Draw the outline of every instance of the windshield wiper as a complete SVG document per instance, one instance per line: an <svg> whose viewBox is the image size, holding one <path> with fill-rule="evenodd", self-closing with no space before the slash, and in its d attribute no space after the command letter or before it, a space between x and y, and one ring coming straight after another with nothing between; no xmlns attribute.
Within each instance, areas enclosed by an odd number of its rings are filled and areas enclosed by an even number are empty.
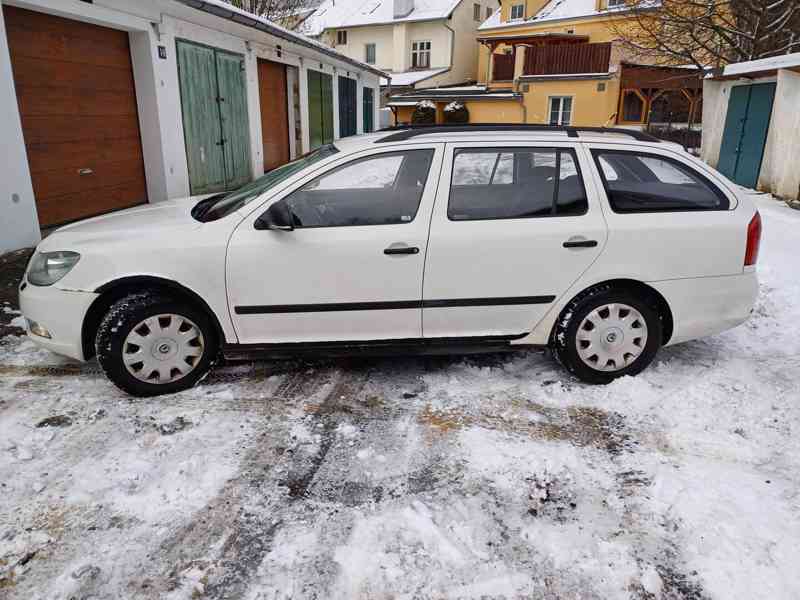
<svg viewBox="0 0 800 600"><path fill-rule="evenodd" d="M192 217L201 222L202 222L205 215L212 206L219 200L228 194L228 192L224 192L209 197L199 201L192 209L191 212Z"/></svg>

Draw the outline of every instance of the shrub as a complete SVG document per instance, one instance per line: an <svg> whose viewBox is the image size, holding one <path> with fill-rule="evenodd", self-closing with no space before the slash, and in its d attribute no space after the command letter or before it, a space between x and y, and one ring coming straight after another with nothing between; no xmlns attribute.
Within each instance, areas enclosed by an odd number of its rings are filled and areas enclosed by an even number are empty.
<svg viewBox="0 0 800 600"><path fill-rule="evenodd" d="M435 124L436 120L436 106L431 100L422 100L416 105L412 115L411 122L414 124Z"/></svg>

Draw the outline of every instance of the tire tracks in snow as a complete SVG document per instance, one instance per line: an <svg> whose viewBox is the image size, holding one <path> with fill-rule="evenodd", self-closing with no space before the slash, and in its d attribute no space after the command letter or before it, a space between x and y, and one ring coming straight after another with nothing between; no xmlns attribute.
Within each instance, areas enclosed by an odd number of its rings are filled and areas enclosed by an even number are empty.
<svg viewBox="0 0 800 600"><path fill-rule="evenodd" d="M275 415L265 414L266 421L257 435L257 440L242 460L238 475L229 481L216 497L159 546L157 554L165 570L144 582L145 597L158 597L181 586L184 572L198 568L203 574L199 579L203 587L203 597L214 599L241 598L245 593L264 558L270 552L276 534L286 521L291 519L297 502L306 497L335 440L338 422L336 405L340 398L355 395L367 379L365 371L333 368L321 371L297 371L289 375L273 395L289 405ZM286 413L298 409L306 415L309 406L313 407L314 420L321 438L312 455L304 457L294 448L289 448L293 419L286 419Z"/></svg>

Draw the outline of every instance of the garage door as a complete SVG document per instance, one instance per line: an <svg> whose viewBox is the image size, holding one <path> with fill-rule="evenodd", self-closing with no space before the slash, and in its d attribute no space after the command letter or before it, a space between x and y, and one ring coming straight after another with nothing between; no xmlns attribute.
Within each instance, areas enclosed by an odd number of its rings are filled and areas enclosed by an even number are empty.
<svg viewBox="0 0 800 600"><path fill-rule="evenodd" d="M268 171L289 162L289 138L288 115L287 78L286 66L275 62L258 59L258 71L263 144L264 170Z"/></svg>
<svg viewBox="0 0 800 600"><path fill-rule="evenodd" d="M124 32L7 6L3 8L18 101L40 223L42 228L147 202L144 168L128 35Z"/></svg>

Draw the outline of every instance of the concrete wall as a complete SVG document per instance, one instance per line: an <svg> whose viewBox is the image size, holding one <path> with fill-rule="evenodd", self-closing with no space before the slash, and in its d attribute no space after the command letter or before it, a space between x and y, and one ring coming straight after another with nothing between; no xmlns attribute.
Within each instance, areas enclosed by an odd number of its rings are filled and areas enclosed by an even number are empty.
<svg viewBox="0 0 800 600"><path fill-rule="evenodd" d="M153 202L189 195L189 183L182 120L175 45L179 37L242 54L245 62L253 178L262 174L264 164L257 68L257 59L264 58L295 67L299 87L301 136L299 145L289 144L293 156L309 150L307 69L311 68L331 74L334 82L334 131L338 137L338 75L356 78L358 93L358 133L363 129L362 100L364 87L373 87L376 99L379 95L378 76L330 56L243 25L213 16L169 0L96 0L91 4L75 0L0 0L0 7L3 3L123 30L129 32L149 200ZM0 207L5 208L0 225L0 252L36 243L40 239L30 174L28 168L9 59L5 29L0 19L0 105L8 109L0 112L0 133L4 142L4 160L0 162ZM166 47L167 59L159 59L158 46ZM295 136L293 114L289 120L291 140ZM378 105L376 101L374 122L378 123Z"/></svg>
<svg viewBox="0 0 800 600"><path fill-rule="evenodd" d="M777 70L777 77L767 77L750 80L705 80L703 90L703 132L701 150L701 158L713 167L717 167L732 87L761 83L777 82L772 114L757 186L759 190L770 192L782 197L800 199L800 138L797 134L800 129L800 74L785 69Z"/></svg>
<svg viewBox="0 0 800 600"><path fill-rule="evenodd" d="M766 144L758 185L759 189L765 190L784 198L800 199L800 74L786 69L778 70L776 91L771 122Z"/></svg>
<svg viewBox="0 0 800 600"><path fill-rule="evenodd" d="M41 239L39 231L33 192L16 97L3 17L0 11L0 83L0 106L5 107L0 116L0 136L3 146L3 158L0 162L0 230L0 252L15 249L36 243Z"/></svg>

